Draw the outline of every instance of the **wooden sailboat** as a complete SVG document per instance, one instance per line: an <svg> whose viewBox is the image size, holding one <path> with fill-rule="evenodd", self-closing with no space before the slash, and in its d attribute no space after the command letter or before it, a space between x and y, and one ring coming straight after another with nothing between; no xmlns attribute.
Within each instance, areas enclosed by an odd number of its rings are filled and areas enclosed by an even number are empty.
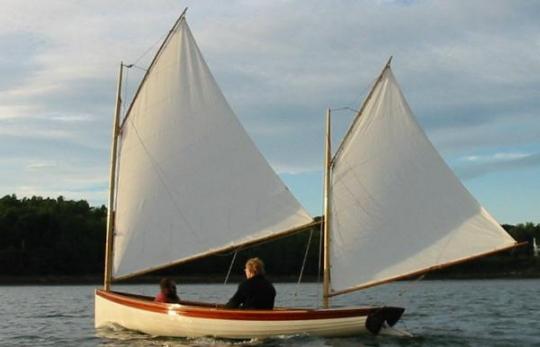
<svg viewBox="0 0 540 347"><path fill-rule="evenodd" d="M111 291L111 283L203 257L298 232L317 224L291 194L256 148L227 103L209 70L182 14L161 46L140 85L124 119L120 120L121 65L113 135L105 279L104 288L95 292L95 327L114 324L153 335L194 337L251 338L304 333L322 336L340 336L379 332L396 324L405 309L397 307L363 307L329 308L330 297L425 272L476 257L514 247L516 243L472 197L445 164L417 124L387 64L373 87L340 147L332 157L330 146L330 110L327 116L324 215L324 258L323 309L277 308L273 310L248 310L226 309L220 305L183 301L179 304L156 303L149 297Z"/></svg>

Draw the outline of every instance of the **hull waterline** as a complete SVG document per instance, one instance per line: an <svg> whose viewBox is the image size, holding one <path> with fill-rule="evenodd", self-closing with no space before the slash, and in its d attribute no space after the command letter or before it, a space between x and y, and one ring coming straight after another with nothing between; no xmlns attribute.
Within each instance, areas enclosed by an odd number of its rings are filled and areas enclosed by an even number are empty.
<svg viewBox="0 0 540 347"><path fill-rule="evenodd" d="M400 318L405 309L396 307L373 307L318 309L305 309L277 308L273 310L236 310L226 309L210 304L184 302L177 304L153 303L152 298L129 294L96 290L95 297L95 328L119 325L127 329L157 336L186 337L197 337L208 336L235 339L245 339L300 334L306 334L318 336L349 336L363 334L376 334L386 326L393 326Z"/></svg>

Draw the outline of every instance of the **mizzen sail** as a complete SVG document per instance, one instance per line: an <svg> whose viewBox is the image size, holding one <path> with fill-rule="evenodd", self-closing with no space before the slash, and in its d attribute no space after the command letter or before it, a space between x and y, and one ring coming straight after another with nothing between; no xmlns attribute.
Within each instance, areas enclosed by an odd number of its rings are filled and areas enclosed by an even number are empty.
<svg viewBox="0 0 540 347"><path fill-rule="evenodd" d="M113 278L119 278L161 267L198 255L242 244L309 223L313 220L292 195L262 156L239 122L224 97L205 62L184 18L174 30L153 64L131 107L120 133L114 245Z"/></svg>
<svg viewBox="0 0 540 347"><path fill-rule="evenodd" d="M331 175L330 215L331 243L330 253L331 263L331 282L334 293L379 284L386 281L512 246L515 242L471 195L447 166L417 123L388 65L360 114L356 119L334 159Z"/></svg>

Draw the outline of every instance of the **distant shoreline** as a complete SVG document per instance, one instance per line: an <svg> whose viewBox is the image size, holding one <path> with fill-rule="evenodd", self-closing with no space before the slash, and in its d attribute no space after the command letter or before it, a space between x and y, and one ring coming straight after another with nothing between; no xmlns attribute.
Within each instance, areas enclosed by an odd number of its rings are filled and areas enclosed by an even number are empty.
<svg viewBox="0 0 540 347"><path fill-rule="evenodd" d="M13 286L26 285L30 286L39 285L95 285L98 287L102 285L103 279L102 275L85 275L81 276L0 276L0 286ZM118 282L116 285L151 284L157 284L162 277L172 277L180 283L193 284L218 284L224 282L224 275L214 274L212 275L187 275L148 276L127 281ZM540 273L512 273L490 274L448 274L442 275L434 273L429 275L423 280L479 280L502 279L536 279L540 278ZM296 283L298 279L296 276L269 276L274 283ZM312 283L317 282L317 276L304 276L302 283ZM239 283L244 277L234 275L229 278L228 284Z"/></svg>
<svg viewBox="0 0 540 347"><path fill-rule="evenodd" d="M0 286L11 285L83 285L92 284L99 286L103 284L103 275L65 276L52 276L0 276ZM159 283L162 277L170 277L181 283L198 284L213 283L224 283L225 276L220 274L214 274L212 275L175 275L153 276L147 276L135 279L118 282L116 285L151 284ZM276 283L297 283L297 277L293 276L269 276L272 281ZM239 275L230 276L228 283L238 283L244 279ZM304 276L302 283L316 282L317 278L314 276Z"/></svg>

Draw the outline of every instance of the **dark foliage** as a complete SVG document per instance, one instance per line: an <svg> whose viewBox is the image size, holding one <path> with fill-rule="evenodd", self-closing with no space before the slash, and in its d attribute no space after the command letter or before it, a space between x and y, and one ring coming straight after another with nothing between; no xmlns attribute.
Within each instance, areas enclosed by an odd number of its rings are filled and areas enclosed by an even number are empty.
<svg viewBox="0 0 540 347"><path fill-rule="evenodd" d="M103 272L105 227L107 211L105 205L98 208L92 207L84 200L76 201L64 200L61 196L56 199L36 197L19 199L14 195L7 195L0 199L0 275L9 276L32 276L99 274Z"/></svg>
<svg viewBox="0 0 540 347"><path fill-rule="evenodd" d="M92 207L84 200L77 201L36 197L19 199L14 195L7 195L0 199L0 276L16 277L21 276L69 276L102 275L104 266L104 248L107 210L105 206ZM517 241L529 241L528 246L453 267L430 274L431 277L481 277L507 275L536 276L540 275L540 258L533 256L532 241L534 236L540 242L540 224L527 223L515 225L502 225ZM285 238L238 251L231 273L234 276L242 276L244 263L248 258L256 256L265 261L267 273L271 276L290 276L295 280L300 273L310 234L309 230ZM218 278L224 278L231 264L234 254L223 254L209 257L160 272L154 275L196 276ZM320 235L318 226L311 231L311 240L304 275L314 278L319 272L319 259Z"/></svg>
<svg viewBox="0 0 540 347"><path fill-rule="evenodd" d="M540 224L528 223L524 224L510 225L505 224L501 226L518 242L527 242L526 245L510 250L457 265L429 274L428 278L472 278L509 277L540 277L540 257L534 257L533 239L538 240L535 242L540 242Z"/></svg>

